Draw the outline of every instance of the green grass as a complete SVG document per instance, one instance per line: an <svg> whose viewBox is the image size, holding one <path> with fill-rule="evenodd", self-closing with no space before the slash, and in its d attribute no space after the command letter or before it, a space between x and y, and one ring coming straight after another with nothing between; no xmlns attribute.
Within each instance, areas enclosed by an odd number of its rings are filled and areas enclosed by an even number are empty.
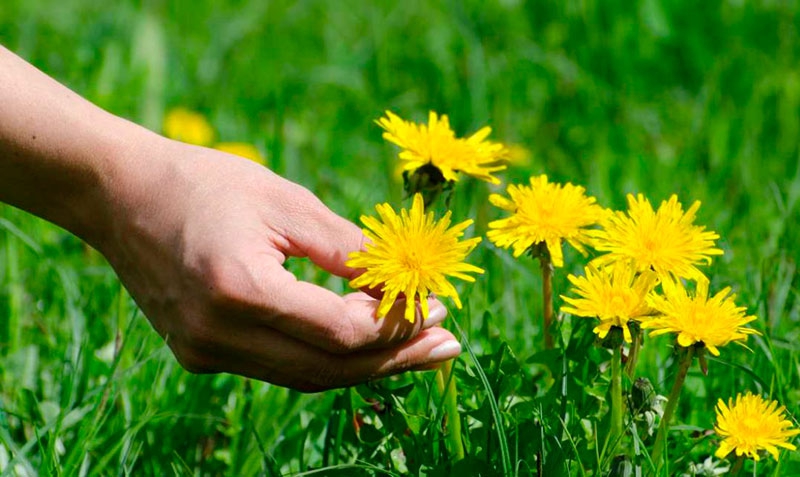
<svg viewBox="0 0 800 477"><path fill-rule="evenodd" d="M779 399L795 417L800 411L800 306L797 267L800 256L800 41L800 8L791 2L525 1L292 2L132 1L122 2L6 0L0 6L0 42L104 108L157 130L166 109L180 105L206 113L222 140L250 141L265 152L270 168L316 192L332 209L354 221L378 202L400 203L402 191L393 177L396 149L384 142L374 121L387 109L420 121L431 109L447 114L460 135L491 124L494 139L527 147L531 163L511 168L503 177L511 183L545 171L553 180L582 184L606 207L624 208L625 193L643 192L656 203L676 192L685 204L702 200L698 222L719 233L725 254L707 269L714 289L732 285L764 336L749 339L752 353L726 346L704 376L693 366L670 434L669 473L679 473L714 452L713 422L715 401L749 389ZM64 231L11 208L0 205L0 469L11 475L27 470L45 475L480 475L546 475L602 475L613 456L603 455L608 355L594 345L589 320L567 318L561 329L565 353L541 351L541 282L536 261L519 260L484 242L470 259L488 271L473 285L460 286L466 307L452 314L450 328L458 324L471 348L455 364L468 458L454 465L446 453L441 426L442 408L433 373L420 373L345 390L307 395L229 375L195 376L182 370L101 257ZM457 218L475 217L477 235L499 214L487 205L488 186L467 181L459 184L452 208ZM666 396L674 371L668 337L647 340L638 370ZM799 475L800 456L785 451L779 465L770 459L760 461L755 475ZM299 260L289 264L297 274L343 292L348 287ZM565 291L566 273L580 271L585 259L568 252L566 269L556 271L555 294ZM643 442L630 452L646 470Z"/></svg>

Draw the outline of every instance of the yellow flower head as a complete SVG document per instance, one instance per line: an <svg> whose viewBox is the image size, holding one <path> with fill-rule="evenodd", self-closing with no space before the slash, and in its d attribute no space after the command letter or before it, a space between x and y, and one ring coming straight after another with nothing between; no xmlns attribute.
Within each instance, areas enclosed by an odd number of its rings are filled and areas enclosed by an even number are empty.
<svg viewBox="0 0 800 477"><path fill-rule="evenodd" d="M510 165L517 166L529 166L531 163L533 158L533 154L530 149L520 144L512 144L507 147L507 161Z"/></svg>
<svg viewBox="0 0 800 477"><path fill-rule="evenodd" d="M224 152L242 157L262 165L266 164L264 158L256 147L248 143L234 142L222 142L214 145L214 149Z"/></svg>
<svg viewBox="0 0 800 477"><path fill-rule="evenodd" d="M680 278L699 280L703 275L695 265L702 263L710 264L712 255L722 255L722 250L714 247L714 240L719 238L718 234L708 231L704 231L705 227L697 226L693 224L700 202L696 201L685 213L675 194L667 201L663 201L656 212L648 200L642 195L634 196L630 193L627 197L629 207L627 215L622 212L616 212L603 223L603 229L594 231L590 234L595 238L593 245L599 252L610 252L595 259L591 262L597 266L602 266L621 260L634 260L638 271L649 269L655 270L663 280L670 275Z"/></svg>
<svg viewBox="0 0 800 477"><path fill-rule="evenodd" d="M628 325L628 321L641 321L642 318L651 314L652 310L645 299L658 281L654 272L648 271L636 276L634 268L629 264L621 262L613 266L600 269L590 266L585 269L585 277L568 276L569 281L574 285L573 292L582 298L561 297L570 306L562 306L561 311L577 316L598 318L601 323L592 330L601 338L605 338L612 327L618 327L622 329L625 341L630 343L632 339Z"/></svg>
<svg viewBox="0 0 800 477"><path fill-rule="evenodd" d="M484 127L468 138L457 138L449 123L447 115L438 116L435 112L430 111L428 125L422 125L407 121L388 111L385 116L376 121L385 131L382 137L404 149L399 155L405 171L414 171L430 163L439 170L446 181L458 181L460 172L494 184L499 184L500 180L491 174L506 168L500 163L505 159L506 151L503 145L485 140L491 132L491 128Z"/></svg>
<svg viewBox="0 0 800 477"><path fill-rule="evenodd" d="M743 326L748 323L755 320L756 316L746 316L746 309L735 305L736 294L730 294L730 287L724 289L712 297L708 298L708 279L698 281L695 296L690 296L682 283L671 280L662 281L664 296L652 294L648 297L648 303L658 313L657 317L643 321L642 328L651 329L650 337L670 333L677 333L677 343L683 347L689 347L701 342L715 357L720 355L718 348L733 341L742 345L749 334L760 334L755 330Z"/></svg>
<svg viewBox="0 0 800 477"><path fill-rule="evenodd" d="M779 405L777 401L766 401L760 396L748 392L743 396L739 393L734 400L729 398L727 406L722 399L717 402L715 431L723 439L715 455L719 458L725 458L731 451L735 451L736 456L745 455L759 461L759 450L766 450L777 460L779 456L779 446L791 450L796 450L795 446L790 443L791 438L798 434L800 430L792 429L792 422L784 415L785 407Z"/></svg>
<svg viewBox="0 0 800 477"><path fill-rule="evenodd" d="M362 215L361 220L366 227L363 231L370 241L366 245L366 250L353 252L346 263L349 267L366 269L364 273L351 281L350 285L355 288L382 286L383 296L377 312L379 318L387 314L400 293L406 296L405 318L413 323L415 316L415 298L418 296L423 319L428 317L428 297L430 293L452 298L458 308L462 307L457 291L448 280L449 276L472 282L476 279L467 273L483 273L482 269L464 262L465 258L481 241L480 237L458 241L473 220L467 220L450 228L450 211L439 221L435 220L432 212L425 213L421 194L415 194L410 212L402 208L399 216L388 203L375 206L381 220Z"/></svg>
<svg viewBox="0 0 800 477"><path fill-rule="evenodd" d="M546 175L530 178L530 186L509 185L507 189L510 199L498 194L493 194L489 196L490 203L513 214L509 217L488 223L491 230L486 234L490 241L503 248L513 247L513 255L517 258L532 246L541 243L545 243L555 266L563 267L562 239L566 241L582 253L586 253L583 245L590 241L586 228L598 223L608 213L596 203L596 198L585 195L585 188L568 183L564 185L549 183Z"/></svg>
<svg viewBox="0 0 800 477"><path fill-rule="evenodd" d="M163 129L166 136L173 139L195 145L206 146L212 143L214 136L214 130L202 114L182 108L175 108L168 112L164 120Z"/></svg>

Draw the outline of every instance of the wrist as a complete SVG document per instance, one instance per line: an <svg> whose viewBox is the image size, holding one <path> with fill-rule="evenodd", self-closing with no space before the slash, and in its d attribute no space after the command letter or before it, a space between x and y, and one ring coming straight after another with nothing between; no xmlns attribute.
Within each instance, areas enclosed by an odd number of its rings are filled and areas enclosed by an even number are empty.
<svg viewBox="0 0 800 477"><path fill-rule="evenodd" d="M157 135L100 109L37 70L12 53L0 46L0 200L61 226L96 246L110 232L118 206L128 200L124 195L139 172L129 161L143 157L139 152L143 144L156 142Z"/></svg>
<svg viewBox="0 0 800 477"><path fill-rule="evenodd" d="M108 243L120 234L119 222L129 215L131 210L143 205L145 188L142 184L151 175L158 174L158 164L147 160L159 156L153 152L147 153L157 143L167 140L142 127L102 111L106 117L105 126L95 134L86 163L86 172L82 186L74 192L72 201L60 210L65 216L61 221L53 220L105 254Z"/></svg>
<svg viewBox="0 0 800 477"><path fill-rule="evenodd" d="M109 129L100 142L105 152L103 158L96 163L96 183L80 199L80 206L76 207L74 227L69 229L114 262L123 251L127 239L146 232L142 228L160 222L156 219L165 211L157 209L157 203L170 203L177 199L164 201L158 196L169 193L171 178L175 175L169 151L173 142L140 126L118 118L113 118L119 122L116 127Z"/></svg>

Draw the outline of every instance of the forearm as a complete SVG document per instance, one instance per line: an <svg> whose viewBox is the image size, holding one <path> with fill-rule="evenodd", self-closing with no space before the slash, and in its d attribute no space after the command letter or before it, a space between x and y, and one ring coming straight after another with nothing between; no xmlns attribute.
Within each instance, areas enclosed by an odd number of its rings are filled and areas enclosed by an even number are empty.
<svg viewBox="0 0 800 477"><path fill-rule="evenodd" d="M118 199L120 185L120 179L126 175L124 159L138 139L149 133L129 122L105 112L50 78L0 45L0 201L8 203L59 225L93 243L110 223L110 204Z"/></svg>

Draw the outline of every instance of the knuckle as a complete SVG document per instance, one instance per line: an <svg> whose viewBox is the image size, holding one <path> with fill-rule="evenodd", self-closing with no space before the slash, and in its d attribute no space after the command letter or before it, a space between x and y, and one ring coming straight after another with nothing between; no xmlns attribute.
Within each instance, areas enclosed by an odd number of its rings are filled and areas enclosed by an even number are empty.
<svg viewBox="0 0 800 477"><path fill-rule="evenodd" d="M305 187L299 184L291 183L286 195L287 201L283 207L285 210L289 210L295 213L308 214L312 214L323 205L322 203L315 194Z"/></svg>
<svg viewBox="0 0 800 477"><path fill-rule="evenodd" d="M327 344L328 351L337 354L346 354L354 351L362 345L362 341L354 323L347 317L333 321L330 330L329 340Z"/></svg>
<svg viewBox="0 0 800 477"><path fill-rule="evenodd" d="M295 184L296 187L294 191L296 202L295 200L295 204L300 204L306 206L312 207L316 207L322 204L321 202L313 192L307 188L299 184Z"/></svg>
<svg viewBox="0 0 800 477"><path fill-rule="evenodd" d="M321 227L325 224L330 224L330 222L335 215L312 191L302 186L297 186L297 189L293 192L292 199L292 203L288 205L288 210L300 217L304 217L313 224L320 224L316 227ZM296 234L304 231L302 230L295 230ZM355 228L359 233L361 229Z"/></svg>

